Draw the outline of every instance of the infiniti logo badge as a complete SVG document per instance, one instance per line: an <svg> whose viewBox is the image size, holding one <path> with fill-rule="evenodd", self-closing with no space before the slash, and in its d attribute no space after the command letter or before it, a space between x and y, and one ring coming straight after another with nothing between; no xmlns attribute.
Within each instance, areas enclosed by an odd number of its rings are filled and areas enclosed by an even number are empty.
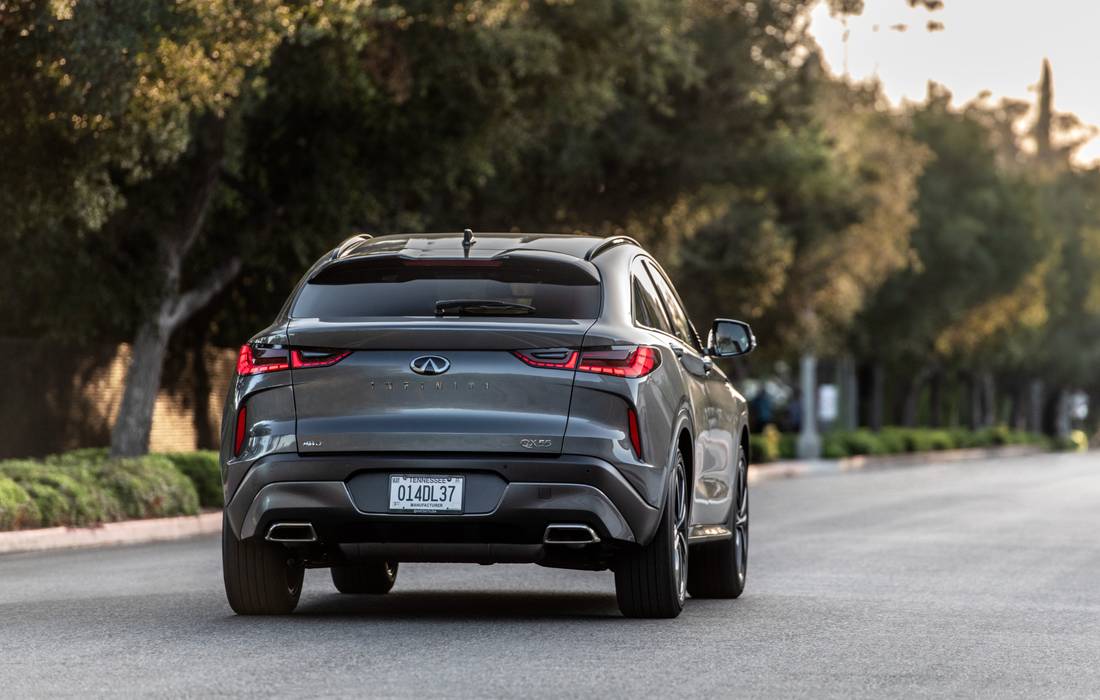
<svg viewBox="0 0 1100 700"><path fill-rule="evenodd" d="M422 375L437 375L445 373L450 367L450 361L443 357L432 355L426 355L415 358L411 361L410 366L413 371Z"/></svg>

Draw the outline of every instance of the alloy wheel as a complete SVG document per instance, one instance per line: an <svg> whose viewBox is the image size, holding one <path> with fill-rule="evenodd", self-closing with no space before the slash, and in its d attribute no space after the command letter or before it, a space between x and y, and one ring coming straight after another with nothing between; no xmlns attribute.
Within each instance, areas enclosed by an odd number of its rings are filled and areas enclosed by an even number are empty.
<svg viewBox="0 0 1100 700"><path fill-rule="evenodd" d="M747 567L749 535L749 500L747 474L747 462L743 451L738 462L736 482L737 494L736 508L734 513L733 534L735 551L734 562L739 583L743 586L747 573Z"/></svg>
<svg viewBox="0 0 1100 700"><path fill-rule="evenodd" d="M678 600L682 604L686 597L688 561L687 525L688 503L688 489L686 477L686 472L682 460L677 465L675 477L674 507L673 535L674 539L673 548L673 564Z"/></svg>

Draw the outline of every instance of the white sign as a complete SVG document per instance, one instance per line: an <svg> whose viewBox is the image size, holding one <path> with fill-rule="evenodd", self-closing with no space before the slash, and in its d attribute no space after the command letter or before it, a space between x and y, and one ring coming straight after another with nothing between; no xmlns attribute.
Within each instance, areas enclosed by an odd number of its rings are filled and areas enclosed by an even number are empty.
<svg viewBox="0 0 1100 700"><path fill-rule="evenodd" d="M832 384L821 384L818 389L818 417L821 422L829 423L837 419L838 415L838 390L836 385Z"/></svg>

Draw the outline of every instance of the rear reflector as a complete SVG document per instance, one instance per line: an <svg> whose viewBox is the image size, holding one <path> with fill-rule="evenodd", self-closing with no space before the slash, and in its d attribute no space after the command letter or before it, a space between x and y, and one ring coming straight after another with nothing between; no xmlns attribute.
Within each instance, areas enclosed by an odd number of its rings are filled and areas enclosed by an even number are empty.
<svg viewBox="0 0 1100 700"><path fill-rule="evenodd" d="M638 418L637 413L633 406L628 406L627 416L630 441L636 457L642 461L642 449Z"/></svg>
<svg viewBox="0 0 1100 700"><path fill-rule="evenodd" d="M243 445L246 434L247 422L246 407L242 404L238 411L234 441L234 456L239 456Z"/></svg>

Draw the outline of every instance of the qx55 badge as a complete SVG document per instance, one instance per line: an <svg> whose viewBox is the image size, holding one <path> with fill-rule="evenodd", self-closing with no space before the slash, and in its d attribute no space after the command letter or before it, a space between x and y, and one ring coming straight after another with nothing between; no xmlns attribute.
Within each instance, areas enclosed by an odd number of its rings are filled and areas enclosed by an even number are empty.
<svg viewBox="0 0 1100 700"><path fill-rule="evenodd" d="M549 439L541 439L523 438L519 441L522 448L529 449L541 449L550 448L553 442Z"/></svg>

